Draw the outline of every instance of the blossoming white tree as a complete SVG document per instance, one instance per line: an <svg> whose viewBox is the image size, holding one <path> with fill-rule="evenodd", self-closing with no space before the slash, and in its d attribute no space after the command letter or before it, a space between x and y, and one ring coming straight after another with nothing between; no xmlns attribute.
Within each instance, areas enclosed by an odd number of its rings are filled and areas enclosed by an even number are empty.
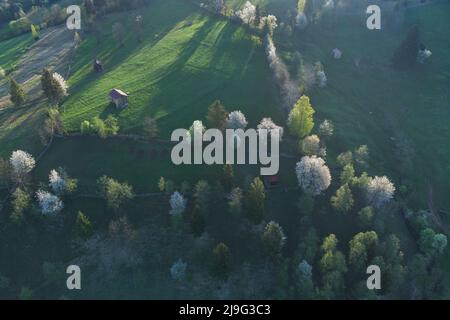
<svg viewBox="0 0 450 320"><path fill-rule="evenodd" d="M64 191L65 187L65 180L63 176L57 171L52 169L49 175L49 185L52 190L55 194L60 194Z"/></svg>
<svg viewBox="0 0 450 320"><path fill-rule="evenodd" d="M247 1L244 6L242 10L237 11L236 14L245 24L253 24L256 18L256 6L254 5L249 1Z"/></svg>
<svg viewBox="0 0 450 320"><path fill-rule="evenodd" d="M271 118L263 118L257 128L258 128L258 131L262 129L268 130L268 133L271 134L273 130L278 130L279 138L281 142L284 132L284 131L283 127L277 125L273 122Z"/></svg>
<svg viewBox="0 0 450 320"><path fill-rule="evenodd" d="M36 194L37 199L39 203L39 206L43 215L53 215L58 213L62 210L64 206L62 202L59 197L48 192L43 190L39 190Z"/></svg>
<svg viewBox="0 0 450 320"><path fill-rule="evenodd" d="M322 137L327 138L333 136L334 132L334 127L333 123L329 120L325 120L320 124L319 129L319 135Z"/></svg>
<svg viewBox="0 0 450 320"><path fill-rule="evenodd" d="M230 129L244 129L247 127L248 123L244 114L240 111L234 111L229 114L227 121L227 127Z"/></svg>
<svg viewBox="0 0 450 320"><path fill-rule="evenodd" d="M321 158L314 156L310 157L308 156L304 156L298 164L297 162L296 170L299 186L307 193L314 196L319 195L329 187L331 183L331 176L329 168L325 165L325 161Z"/></svg>
<svg viewBox="0 0 450 320"><path fill-rule="evenodd" d="M202 134L206 131L206 127L203 125L202 121L198 120L195 120L189 130L190 135L193 136L194 134L195 133Z"/></svg>
<svg viewBox="0 0 450 320"><path fill-rule="evenodd" d="M317 71L316 75L318 83L318 86L321 88L323 88L327 86L327 82L328 80L326 75L324 71L322 70L318 70L320 71Z"/></svg>
<svg viewBox="0 0 450 320"><path fill-rule="evenodd" d="M182 194L178 192L174 192L171 197L169 201L171 207L170 214L171 215L178 215L182 214L185 210L186 209L187 201Z"/></svg>
<svg viewBox="0 0 450 320"><path fill-rule="evenodd" d="M377 177L373 178L367 186L367 195L369 203L378 208L390 201L393 197L396 189L393 183L385 176L381 177Z"/></svg>
<svg viewBox="0 0 450 320"><path fill-rule="evenodd" d="M23 182L25 176L33 170L36 164L35 160L32 155L22 150L18 150L13 152L10 158L10 164L12 168L14 180L19 183Z"/></svg>
<svg viewBox="0 0 450 320"><path fill-rule="evenodd" d="M274 30L278 27L277 18L275 15L269 15L261 18L261 22L260 29L267 28L270 34L272 34Z"/></svg>

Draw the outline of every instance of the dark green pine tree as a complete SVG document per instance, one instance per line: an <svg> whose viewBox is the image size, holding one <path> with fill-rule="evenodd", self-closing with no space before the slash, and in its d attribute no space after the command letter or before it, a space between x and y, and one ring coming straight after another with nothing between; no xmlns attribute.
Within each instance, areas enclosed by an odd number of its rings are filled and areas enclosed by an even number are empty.
<svg viewBox="0 0 450 320"><path fill-rule="evenodd" d="M26 95L24 90L22 86L13 79L11 77L10 86L10 99L14 104L15 106L19 106L26 102Z"/></svg>
<svg viewBox="0 0 450 320"><path fill-rule="evenodd" d="M42 75L41 80L42 89L46 97L52 102L59 102L64 96L65 95L64 90L61 86L59 82L53 77L53 74L49 69L45 68Z"/></svg>
<svg viewBox="0 0 450 320"><path fill-rule="evenodd" d="M419 30L417 26L413 26L409 31L406 37L401 44L394 54L392 61L394 67L401 69L409 68L415 65L417 61L417 58L420 46L419 34Z"/></svg>

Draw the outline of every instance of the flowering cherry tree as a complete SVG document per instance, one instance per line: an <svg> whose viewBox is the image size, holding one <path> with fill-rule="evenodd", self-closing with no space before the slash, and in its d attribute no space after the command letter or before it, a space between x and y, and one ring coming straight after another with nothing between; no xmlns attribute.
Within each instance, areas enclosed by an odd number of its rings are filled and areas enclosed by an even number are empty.
<svg viewBox="0 0 450 320"><path fill-rule="evenodd" d="M331 176L329 168L325 165L325 161L321 158L314 156L306 156L301 159L301 161L297 163L296 172L299 185L305 192L314 196L319 195L329 187L331 183Z"/></svg>
<svg viewBox="0 0 450 320"><path fill-rule="evenodd" d="M39 205L40 208L43 215L53 215L58 213L62 210L64 206L62 202L59 197L48 192L43 190L39 190L36 194L36 197L38 201Z"/></svg>
<svg viewBox="0 0 450 320"><path fill-rule="evenodd" d="M174 192L171 197L169 201L171 207L170 214L173 215L178 215L183 213L186 209L187 201L182 194L178 192Z"/></svg>

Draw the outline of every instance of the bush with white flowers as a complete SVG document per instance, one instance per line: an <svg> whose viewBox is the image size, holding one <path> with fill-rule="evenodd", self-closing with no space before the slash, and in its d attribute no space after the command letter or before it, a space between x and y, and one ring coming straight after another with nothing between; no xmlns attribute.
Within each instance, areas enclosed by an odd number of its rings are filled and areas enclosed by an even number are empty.
<svg viewBox="0 0 450 320"><path fill-rule="evenodd" d="M229 114L227 121L227 125L228 129L244 129L247 127L248 123L244 114L240 111L234 111Z"/></svg>
<svg viewBox="0 0 450 320"><path fill-rule="evenodd" d="M55 194L60 194L64 191L65 187L65 180L61 174L57 171L52 169L49 175L49 185L52 190Z"/></svg>
<svg viewBox="0 0 450 320"><path fill-rule="evenodd" d="M269 16L262 17L261 20L261 24L260 28L264 28L266 25L270 33L274 33L272 32L278 27L277 18L276 16L272 15L267 15Z"/></svg>
<svg viewBox="0 0 450 320"><path fill-rule="evenodd" d="M18 150L13 152L10 158L10 163L14 173L20 175L26 174L30 172L34 169L36 163L34 158L33 157L33 156L26 152L21 150Z"/></svg>
<svg viewBox="0 0 450 320"><path fill-rule="evenodd" d="M319 129L319 135L322 137L327 138L333 136L334 132L334 127L333 123L329 120L325 120L320 124Z"/></svg>
<svg viewBox="0 0 450 320"><path fill-rule="evenodd" d="M64 207L63 203L58 196L52 194L48 192L43 190L39 190L36 194L36 197L38 201L40 209L43 215L53 215L59 213Z"/></svg>
<svg viewBox="0 0 450 320"><path fill-rule="evenodd" d="M267 130L269 134L272 134L273 131L278 130L278 133L280 141L281 141L284 133L284 128L277 125L273 122L271 118L263 118L257 128L258 128L258 131L262 129L263 129Z"/></svg>
<svg viewBox="0 0 450 320"><path fill-rule="evenodd" d="M378 208L389 202L393 197L396 189L393 183L385 176L381 177L377 177L373 178L367 186L367 195L369 203Z"/></svg>
<svg viewBox="0 0 450 320"><path fill-rule="evenodd" d="M247 1L244 6L243 9L236 12L236 16L237 16L246 24L253 24L256 18L256 6L254 5L249 1Z"/></svg>
<svg viewBox="0 0 450 320"><path fill-rule="evenodd" d="M178 192L174 192L171 197L169 201L171 207L170 214L171 215L179 215L183 213L186 209L187 201L182 194Z"/></svg>
<svg viewBox="0 0 450 320"><path fill-rule="evenodd" d="M189 134L188 132L189 137L194 137L195 134L199 135L203 134L206 130L206 128L203 124L203 122L199 120L195 120L189 130Z"/></svg>
<svg viewBox="0 0 450 320"><path fill-rule="evenodd" d="M320 194L324 191L330 186L331 182L331 176L329 168L326 165L324 160L315 156L304 156L301 160L296 167L296 172L299 185L305 192L311 195L315 196Z"/></svg>

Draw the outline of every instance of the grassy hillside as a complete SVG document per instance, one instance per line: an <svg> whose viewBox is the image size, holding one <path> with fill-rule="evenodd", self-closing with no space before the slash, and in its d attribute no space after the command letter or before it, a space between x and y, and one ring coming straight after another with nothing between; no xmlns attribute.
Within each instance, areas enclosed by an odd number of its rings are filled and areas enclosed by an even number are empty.
<svg viewBox="0 0 450 320"><path fill-rule="evenodd" d="M78 131L81 121L97 116L105 117L109 113L117 114L122 128L128 132L139 132L144 116L156 117L162 136L167 137L175 128L188 127L195 119L203 119L210 103L216 99L222 99L225 105L232 109L240 109L245 112L253 125L263 117L270 115L277 119L276 92L271 83L270 73L266 63L263 51L257 39L250 36L243 29L228 22L204 14L192 4L172 0L168 1L155 1L144 11L145 41L139 45L131 32L123 46L118 48L110 33L104 35L98 46L93 36L87 38L77 53L73 76L69 80L71 87L71 95L63 105L65 124L70 131ZM107 93L113 88L120 88L130 94L130 108L119 113L110 105ZM131 15L127 13L113 16L102 23L103 30L111 30L112 21L121 21L127 28ZM92 73L92 60L96 55L105 62L105 72L99 76ZM163 12L172 12L169 17ZM99 46L103 51L96 51Z"/></svg>
<svg viewBox="0 0 450 320"><path fill-rule="evenodd" d="M8 40L0 42L0 65L5 71L13 68L18 59L24 52L33 41L30 35L25 35Z"/></svg>

